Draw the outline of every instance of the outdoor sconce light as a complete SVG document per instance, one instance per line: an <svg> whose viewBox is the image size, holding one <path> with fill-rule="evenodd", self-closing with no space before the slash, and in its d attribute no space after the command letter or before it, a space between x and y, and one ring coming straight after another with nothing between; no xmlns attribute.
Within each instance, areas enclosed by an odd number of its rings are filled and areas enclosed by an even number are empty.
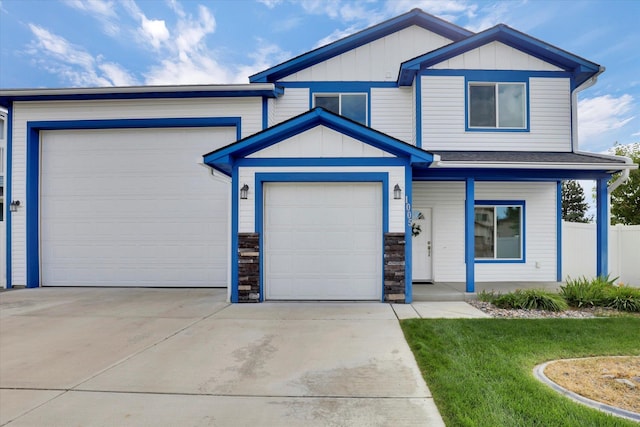
<svg viewBox="0 0 640 427"><path fill-rule="evenodd" d="M401 199L401 193L402 191L399 185L400 184L396 184L393 191L394 197L394 199L398 200Z"/></svg>
<svg viewBox="0 0 640 427"><path fill-rule="evenodd" d="M18 208L20 205L21 204L19 200L15 200L10 202L10 212L17 212Z"/></svg>
<svg viewBox="0 0 640 427"><path fill-rule="evenodd" d="M248 195L249 186L245 183L241 189L240 190L240 198L243 199L247 199Z"/></svg>

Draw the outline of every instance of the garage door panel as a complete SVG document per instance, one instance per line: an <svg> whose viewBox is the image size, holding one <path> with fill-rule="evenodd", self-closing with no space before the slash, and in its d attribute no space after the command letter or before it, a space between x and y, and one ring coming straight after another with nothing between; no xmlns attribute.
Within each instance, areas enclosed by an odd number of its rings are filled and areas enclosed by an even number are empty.
<svg viewBox="0 0 640 427"><path fill-rule="evenodd" d="M265 275L266 299L374 300L381 298L382 272L381 255L382 247L382 189L379 183L271 183L265 185L265 222L264 227Z"/></svg>
<svg viewBox="0 0 640 427"><path fill-rule="evenodd" d="M199 128L195 129L146 129L43 132L41 182L41 237L42 285L151 286L225 286L227 281L229 184L212 179L209 171L196 163L203 153L232 142L235 138L235 128Z"/></svg>

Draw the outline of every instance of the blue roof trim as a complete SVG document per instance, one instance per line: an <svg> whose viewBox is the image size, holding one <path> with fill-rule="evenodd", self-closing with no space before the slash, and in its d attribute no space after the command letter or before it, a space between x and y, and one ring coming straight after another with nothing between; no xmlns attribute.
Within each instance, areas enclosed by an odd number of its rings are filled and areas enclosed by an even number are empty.
<svg viewBox="0 0 640 427"><path fill-rule="evenodd" d="M165 99L188 98L209 98L232 97L256 97L275 98L284 94L284 88L276 87L272 90L259 89L251 90L197 91L189 90L173 92L154 91L144 92L118 92L116 87L111 93L92 93L58 94L16 95L0 96L0 106L8 108L11 102L28 101L63 101L86 100L119 100L142 99Z"/></svg>
<svg viewBox="0 0 640 427"><path fill-rule="evenodd" d="M453 41L458 41L470 36L474 33L456 25L424 12L416 8L402 15L398 16L339 40L306 53L256 74L250 76L249 81L253 83L261 83L274 82L286 76L373 41L408 27L416 25L429 30Z"/></svg>
<svg viewBox="0 0 640 427"><path fill-rule="evenodd" d="M461 41L456 42L405 62L401 66L398 79L399 86L410 86L418 72L436 64L491 42L498 41L531 55L572 73L578 86L600 71L599 65L516 30L503 24L500 24L489 29L471 36Z"/></svg>
<svg viewBox="0 0 640 427"><path fill-rule="evenodd" d="M204 163L230 176L236 161L253 153L317 126L325 126L336 131L399 157L408 158L411 164L416 167L426 167L433 162L433 154L360 124L320 108L316 108L294 118L212 152L204 155Z"/></svg>

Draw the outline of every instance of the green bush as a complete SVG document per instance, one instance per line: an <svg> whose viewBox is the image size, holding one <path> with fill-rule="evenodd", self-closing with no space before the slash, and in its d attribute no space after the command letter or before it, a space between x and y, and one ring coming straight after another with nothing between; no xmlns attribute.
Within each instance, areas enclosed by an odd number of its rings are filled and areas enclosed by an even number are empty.
<svg viewBox="0 0 640 427"><path fill-rule="evenodd" d="M607 288L605 294L605 306L621 311L632 312L640 312L640 288L634 288L627 286L612 286Z"/></svg>
<svg viewBox="0 0 640 427"><path fill-rule="evenodd" d="M477 294L477 298L479 301L492 303L494 302L496 298L500 296L500 294L496 294L494 290L488 291L483 290Z"/></svg>
<svg viewBox="0 0 640 427"><path fill-rule="evenodd" d="M525 290L520 290L499 296L494 299L493 304L500 308L513 309L520 309L554 311L562 311L568 308L567 302L560 295L543 290L535 289L527 289Z"/></svg>
<svg viewBox="0 0 640 427"><path fill-rule="evenodd" d="M607 276L588 280L585 276L577 279L568 279L565 286L560 287L561 291L560 293L570 306L581 308L582 307L589 307L602 306L605 300L605 290L613 285L616 279L611 279Z"/></svg>

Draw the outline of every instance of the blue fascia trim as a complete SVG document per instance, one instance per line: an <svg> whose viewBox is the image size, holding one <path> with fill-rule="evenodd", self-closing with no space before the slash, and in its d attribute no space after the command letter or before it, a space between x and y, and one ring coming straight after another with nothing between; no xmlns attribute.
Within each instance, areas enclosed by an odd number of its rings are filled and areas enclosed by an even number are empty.
<svg viewBox="0 0 640 427"><path fill-rule="evenodd" d="M9 104L7 111L7 119L6 160L6 169L5 174L6 178L5 187L5 201L4 205L5 213L5 243L6 247L5 258L5 270L6 288L12 288L12 262L11 258L12 250L12 212L7 207L12 200L12 162L13 140L13 104Z"/></svg>
<svg viewBox="0 0 640 427"><path fill-rule="evenodd" d="M562 181L557 181L556 186L556 281L561 282L562 280Z"/></svg>
<svg viewBox="0 0 640 427"><path fill-rule="evenodd" d="M407 163L406 159L394 157L396 158L350 158L244 158L236 160L235 164L239 166L248 167L269 167L280 166L285 167L308 166L405 166Z"/></svg>
<svg viewBox="0 0 640 427"><path fill-rule="evenodd" d="M266 98L262 98L262 128L263 130L267 128L268 128L269 124L268 115L268 99ZM241 138L237 138L238 140Z"/></svg>
<svg viewBox="0 0 640 427"><path fill-rule="evenodd" d="M571 78L573 74L563 71L546 71L524 70L500 70L482 69L478 70L474 69L428 69L419 71L421 76L465 76L471 81L480 81L519 82L525 82L532 78Z"/></svg>
<svg viewBox="0 0 640 427"><path fill-rule="evenodd" d="M597 73L600 69L599 65L570 53L537 39L513 29L503 24L500 24L489 29L471 36L461 41L455 42L433 51L405 62L401 65L398 80L400 86L409 86L415 77L417 72L491 42L498 41L572 73L578 86L583 82Z"/></svg>
<svg viewBox="0 0 640 427"><path fill-rule="evenodd" d="M416 128L416 139L415 143L418 148L422 148L423 143L422 138L422 128L423 124L422 109L422 80L419 75L416 81L416 94L415 98L416 102L415 110L416 114L415 120Z"/></svg>
<svg viewBox="0 0 640 427"><path fill-rule="evenodd" d="M239 197L238 168L234 166L232 170L231 191L231 245L231 266L231 303L238 303L239 299L239 274L238 270L239 266L238 261L238 255L239 211Z"/></svg>
<svg viewBox="0 0 640 427"><path fill-rule="evenodd" d="M321 92L334 92L338 93L345 92L365 92L373 88L398 88L398 84L394 81L315 81L297 81L293 82L278 82L278 87L289 88L307 88L312 91Z"/></svg>
<svg viewBox="0 0 640 427"><path fill-rule="evenodd" d="M96 129L162 128L177 127L236 127L236 137L240 135L241 117L203 117L201 118L165 118L131 119L80 120L56 121L31 121L26 123L26 163L27 167L26 180L26 287L31 288L40 286L39 207L40 159L40 131L47 130Z"/></svg>
<svg viewBox="0 0 640 427"><path fill-rule="evenodd" d="M384 234L388 232L389 226L389 195L388 173L382 172L344 172L340 173L328 172L303 172L289 173L270 172L266 173L255 173L255 204L254 208L255 216L255 230L260 236L260 301L264 301L264 267L263 258L264 248L263 243L264 217L264 195L264 184L271 182L380 182L382 185L382 239L384 239ZM381 279L381 297L384 298L384 270ZM382 256L384 260L384 240L382 243Z"/></svg>
<svg viewBox="0 0 640 427"><path fill-rule="evenodd" d="M475 236L474 231L475 221L475 206L474 202L475 198L475 185L474 178L466 178L465 183L465 261L466 281L465 290L469 293L475 292Z"/></svg>
<svg viewBox="0 0 640 427"><path fill-rule="evenodd" d="M405 241L405 303L409 304L413 302L412 262L412 217L413 207L412 198L413 196L412 191L413 185L412 170L409 164L405 169Z"/></svg>
<svg viewBox="0 0 640 427"><path fill-rule="evenodd" d="M283 94L281 88L276 88L273 90L229 91L196 91L174 92L160 92L132 93L118 93L74 94L54 95L56 94L0 96L0 106L7 107L13 102L46 101L73 101L96 100L121 100L144 99L175 99L235 97L258 97L275 98Z"/></svg>
<svg viewBox="0 0 640 427"><path fill-rule="evenodd" d="M526 263L526 204L525 200L475 200L475 206L511 206L516 205L521 206L521 223L522 227L521 232L521 251L522 257L519 259L505 259L493 258L495 259L479 258L475 259L476 264L481 264L485 263L488 264L521 263ZM475 219L475 211L474 213L474 221Z"/></svg>
<svg viewBox="0 0 640 427"><path fill-rule="evenodd" d="M549 169L484 169L462 168L430 168L426 169L418 168L413 169L414 181L464 180L470 176L479 181L527 181L531 182L542 181L552 181L568 179L585 179L594 180L602 178L610 178L611 174L606 171Z"/></svg>
<svg viewBox="0 0 640 427"><path fill-rule="evenodd" d="M598 179L596 183L596 210L597 258L596 274L599 277L607 276L609 274L608 263L608 235L609 223L608 190L608 179Z"/></svg>
<svg viewBox="0 0 640 427"><path fill-rule="evenodd" d="M478 76L473 73L465 74L465 132L530 132L530 90L529 77L521 75L520 73L500 72L494 73L486 73L486 78ZM525 88L525 128L498 128L500 127L491 128L469 127L469 94L470 82L503 83L523 83Z"/></svg>
<svg viewBox="0 0 640 427"><path fill-rule="evenodd" d="M204 155L204 162L209 165L214 165L223 170L228 166L228 162L232 162L281 141L317 126L324 126L397 156L410 158L412 163L430 164L433 160L433 155L416 147L350 120L320 108L315 108L278 125L272 127L237 142Z"/></svg>
<svg viewBox="0 0 640 427"><path fill-rule="evenodd" d="M409 12L368 28L349 36L301 55L249 77L251 83L273 82L291 74L378 39L413 25L419 26L454 41L461 40L474 34L467 30L428 14L418 9L414 9Z"/></svg>

